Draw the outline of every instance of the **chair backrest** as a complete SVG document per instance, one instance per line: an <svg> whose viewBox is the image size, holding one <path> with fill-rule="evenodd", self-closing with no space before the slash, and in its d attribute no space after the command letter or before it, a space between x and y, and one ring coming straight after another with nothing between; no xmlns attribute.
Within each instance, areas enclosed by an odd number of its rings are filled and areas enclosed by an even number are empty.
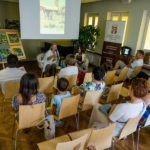
<svg viewBox="0 0 150 150"><path fill-rule="evenodd" d="M93 104L98 103L102 94L102 90L98 90L96 91L87 91L86 94L84 101L84 104L88 104L95 105Z"/></svg>
<svg viewBox="0 0 150 150"><path fill-rule="evenodd" d="M116 126L116 123L113 123L113 124L105 128L97 130L93 130L88 143L88 147L89 145L93 145L99 149L97 150L101 150L106 149L112 146L111 145L111 144L114 130Z"/></svg>
<svg viewBox="0 0 150 150"><path fill-rule="evenodd" d="M79 138L86 134L88 134L88 136L86 142L86 146L87 146L89 139L93 130L95 130L95 128L88 128L83 130L82 130L69 133L68 134L72 140L78 139Z"/></svg>
<svg viewBox="0 0 150 150"><path fill-rule="evenodd" d="M59 117L57 118L61 119L65 118L69 116L71 116L77 114L77 109L80 96L80 94L70 97L66 98L63 98L59 114Z"/></svg>
<svg viewBox="0 0 150 150"><path fill-rule="evenodd" d="M53 93L53 88L54 76L50 76L52 77L38 78L39 83L39 87L38 91L41 92L46 93L44 94L48 94Z"/></svg>
<svg viewBox="0 0 150 150"><path fill-rule="evenodd" d="M150 114L146 121L144 125L144 127L149 126L150 124Z"/></svg>
<svg viewBox="0 0 150 150"><path fill-rule="evenodd" d="M137 76L137 74L141 71L142 67L143 66L137 66L133 72L132 77L133 78Z"/></svg>
<svg viewBox="0 0 150 150"><path fill-rule="evenodd" d="M9 82L5 82L5 95L4 93L5 99L12 99L12 98L14 95L19 93L20 81L11 81Z"/></svg>
<svg viewBox="0 0 150 150"><path fill-rule="evenodd" d="M92 73L86 73L84 79L83 83L87 82L91 82L92 80Z"/></svg>
<svg viewBox="0 0 150 150"><path fill-rule="evenodd" d="M42 121L40 120L44 118L45 106L45 102L43 103L32 105L20 105L19 108L19 129L23 129L28 128L35 126L36 126L37 122Z"/></svg>
<svg viewBox="0 0 150 150"><path fill-rule="evenodd" d="M121 88L123 84L124 83L119 83L121 84L112 85L108 94L107 101L106 100L107 103L115 100L119 99L119 96Z"/></svg>
<svg viewBox="0 0 150 150"><path fill-rule="evenodd" d="M118 77L117 81L124 81L126 78L129 68L123 68L120 73Z"/></svg>
<svg viewBox="0 0 150 150"><path fill-rule="evenodd" d="M73 75L65 76L63 77L65 78L69 81L69 85L67 89L67 90L71 91L72 87L77 84L77 74Z"/></svg>
<svg viewBox="0 0 150 150"><path fill-rule="evenodd" d="M105 84L107 85L111 85L113 82L114 77L116 72L116 70L111 70L113 71L108 71L106 74L106 76L104 80Z"/></svg>
<svg viewBox="0 0 150 150"><path fill-rule="evenodd" d="M121 139L136 131L137 127L139 121L142 116L143 115L139 115L139 116L132 118L129 119L122 130L120 134L119 139Z"/></svg>
<svg viewBox="0 0 150 150"><path fill-rule="evenodd" d="M58 143L56 147L56 150L83 150L84 148L85 143L88 136L88 134L85 135L75 140L69 142L59 143Z"/></svg>

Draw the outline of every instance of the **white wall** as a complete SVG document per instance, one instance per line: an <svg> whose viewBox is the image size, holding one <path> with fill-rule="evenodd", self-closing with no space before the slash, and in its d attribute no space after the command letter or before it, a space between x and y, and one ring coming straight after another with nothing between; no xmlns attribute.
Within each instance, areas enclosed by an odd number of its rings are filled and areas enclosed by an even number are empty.
<svg viewBox="0 0 150 150"><path fill-rule="evenodd" d="M81 8L81 12L80 25L82 26L84 22L84 14L90 12L98 12L99 14L99 26L101 30L101 34L102 33L99 39L98 47L97 52L101 53L102 51L103 42L104 38L106 21L108 11L109 12L116 11L124 11L129 12L129 15L127 27L125 36L124 45L131 47L133 49L132 52L133 56L135 53L137 48L139 49L140 47L137 42L139 42L138 39L139 36L141 23L144 10L150 10L150 0L132 0L132 2L128 4L124 4L123 5L122 0L102 0L104 1L96 2L92 3L82 4Z"/></svg>

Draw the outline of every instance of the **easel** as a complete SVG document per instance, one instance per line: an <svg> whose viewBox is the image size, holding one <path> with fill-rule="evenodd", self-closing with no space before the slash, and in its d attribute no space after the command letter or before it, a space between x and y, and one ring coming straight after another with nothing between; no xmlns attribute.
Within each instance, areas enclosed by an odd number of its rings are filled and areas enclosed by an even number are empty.
<svg viewBox="0 0 150 150"><path fill-rule="evenodd" d="M1 59L0 64L2 64L2 68L4 69L5 68L5 64L7 63L6 59L6 55L4 58L3 54L5 54L2 52L6 50L13 54L17 55L18 59L18 60L25 59L26 59L26 58L23 47L22 48L22 43L20 39L20 37L18 31L19 30L4 29L0 29L0 51Z"/></svg>

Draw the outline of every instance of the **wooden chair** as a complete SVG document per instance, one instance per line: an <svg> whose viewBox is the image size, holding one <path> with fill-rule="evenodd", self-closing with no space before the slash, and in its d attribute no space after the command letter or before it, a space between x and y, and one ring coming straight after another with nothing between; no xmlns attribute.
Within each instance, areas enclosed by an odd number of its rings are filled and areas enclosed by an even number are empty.
<svg viewBox="0 0 150 150"><path fill-rule="evenodd" d="M82 108L82 111L93 109L94 104L99 103L102 93L102 91L100 90L96 90L98 91L87 91L85 97Z"/></svg>
<svg viewBox="0 0 150 150"><path fill-rule="evenodd" d="M108 85L112 85L113 83L114 77L116 73L116 70L111 70L113 71L108 71L106 74L106 76L104 80L105 84Z"/></svg>
<svg viewBox="0 0 150 150"><path fill-rule="evenodd" d="M83 83L87 82L91 82L92 80L92 73L86 73L84 78Z"/></svg>
<svg viewBox="0 0 150 150"><path fill-rule="evenodd" d="M70 116L75 115L77 128L78 131L78 120L76 114L78 114L77 107L78 109L78 104L80 96L79 94L71 97L65 98L63 98L59 114L59 116L54 115L55 120L60 120L66 118ZM49 108L51 107L47 108L47 109L51 109Z"/></svg>
<svg viewBox="0 0 150 150"><path fill-rule="evenodd" d="M67 89L68 91L72 91L71 90L74 85L76 85L77 81L77 74L74 75L66 76L63 77L65 78L69 81L69 85Z"/></svg>
<svg viewBox="0 0 150 150"><path fill-rule="evenodd" d="M50 76L52 77L38 78L39 84L38 92L39 90L39 92L43 92L45 94L49 94L53 93L53 88L54 76Z"/></svg>
<svg viewBox="0 0 150 150"><path fill-rule="evenodd" d="M68 142L62 143L58 143L56 147L56 150L83 150L85 145L86 139L87 141L88 134L85 135L75 140Z"/></svg>
<svg viewBox="0 0 150 150"><path fill-rule="evenodd" d="M20 105L19 108L19 123L17 119L16 120L17 116L16 114L15 116L13 130L12 137L13 139L14 131L15 121L17 125L16 134L15 141L15 145L14 149L16 150L17 144L17 140L18 130L23 129L29 128L35 126L36 126L36 124L44 118L45 107L45 103L39 103L41 104L29 105Z"/></svg>
<svg viewBox="0 0 150 150"><path fill-rule="evenodd" d="M150 114L146 121L143 127L142 128L146 127L150 125ZM138 133L137 144L137 150L138 150L138 148L140 137L140 128L141 130L140 126L138 129Z"/></svg>
<svg viewBox="0 0 150 150"><path fill-rule="evenodd" d="M85 135L79 138L72 141L70 141L70 139L68 135L61 136L54 139L50 140L40 143L37 144L39 149L40 150L83 150L84 148L84 147L88 134Z"/></svg>
<svg viewBox="0 0 150 150"><path fill-rule="evenodd" d="M113 124L105 128L104 128L97 130L93 130L88 143L87 146L92 145L96 146L98 149L99 150L101 150L106 149L111 147L112 139L114 130L116 126L116 123L113 123Z"/></svg>
<svg viewBox="0 0 150 150"><path fill-rule="evenodd" d="M102 98L100 99L100 103L104 104L105 103L109 103L116 100L116 103L119 98L120 91L123 84L124 83L120 83L120 84L113 85L110 87L110 91L109 92L106 100Z"/></svg>
<svg viewBox="0 0 150 150"><path fill-rule="evenodd" d="M19 91L20 81L8 81L10 82L5 82L5 92L2 103L2 111L3 113L2 118L2 122L4 122L5 108L5 103L6 101L11 102L12 102L12 98L14 95L19 93Z"/></svg>
<svg viewBox="0 0 150 150"><path fill-rule="evenodd" d="M132 134L133 149L134 149L134 134L133 133L136 131L138 123L142 115L140 115L134 118L130 118L125 125L121 132L119 136L113 137L112 148L112 150L114 149L114 142L122 139L131 134Z"/></svg>
<svg viewBox="0 0 150 150"><path fill-rule="evenodd" d="M47 94L48 102L49 104L50 102L50 97L49 99L50 94L54 93L53 92L53 88L54 76L50 76L52 77L38 78L39 84L39 86L38 91L41 92L43 92L46 96Z"/></svg>
<svg viewBox="0 0 150 150"><path fill-rule="evenodd" d="M114 83L122 81L124 81L126 78L129 68L123 68L120 73L119 76L117 76L115 75L113 80L114 82Z"/></svg>
<svg viewBox="0 0 150 150"><path fill-rule="evenodd" d="M125 100L125 98L129 96L129 89L128 89L124 87L122 87L120 91L120 95L124 98L122 99ZM129 88L130 88L130 87L129 86Z"/></svg>

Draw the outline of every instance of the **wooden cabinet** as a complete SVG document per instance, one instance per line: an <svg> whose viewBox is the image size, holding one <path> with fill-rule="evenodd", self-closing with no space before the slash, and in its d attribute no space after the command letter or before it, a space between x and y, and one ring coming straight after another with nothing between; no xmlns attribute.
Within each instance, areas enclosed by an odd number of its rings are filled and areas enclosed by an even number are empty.
<svg viewBox="0 0 150 150"><path fill-rule="evenodd" d="M116 55L116 60L115 58L116 62L118 60L124 61L123 62L128 65L129 61L135 56L126 56L120 55Z"/></svg>

